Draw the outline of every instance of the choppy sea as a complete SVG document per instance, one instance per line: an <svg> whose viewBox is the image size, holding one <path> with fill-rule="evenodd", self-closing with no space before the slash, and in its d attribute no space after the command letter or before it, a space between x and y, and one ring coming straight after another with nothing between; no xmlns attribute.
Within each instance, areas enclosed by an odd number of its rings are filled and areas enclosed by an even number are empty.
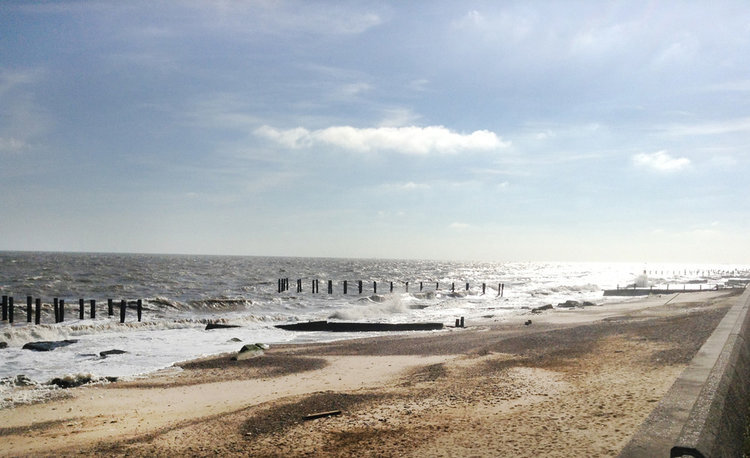
<svg viewBox="0 0 750 458"><path fill-rule="evenodd" d="M747 276L748 266L714 265L589 263L510 263L353 259L78 253L0 252L0 294L15 297L14 323L0 321L0 341L8 345L0 351L0 408L31 401L57 388L46 384L55 377L91 375L93 379L108 377L132 377L150 373L187 359L238 350L244 343L300 343L378 335L374 333L291 332L273 327L278 324L315 320L385 322L393 323L436 322L452 325L459 316L469 323L490 320L501 321L539 306L574 300L605 304L619 299L603 297L603 291L645 280L653 286L688 283L723 286L730 278ZM142 321L138 323L132 302L127 311L125 324L121 324L118 309L112 317L107 314L107 299L133 301L141 298L143 305ZM75 343L45 353L22 349L26 342L76 340ZM41 325L26 323L26 296L42 299ZM52 308L53 297L66 300L65 322L55 323ZM204 330L209 321L240 326L235 328ZM84 320L79 319L78 302L82 297L86 302ZM289 289L279 293L278 288L280 278L289 279ZM90 319L89 300L96 300L96 318ZM102 357L99 352L122 349L125 353ZM319 281L319 293L312 293L313 280ZM328 294L328 280L333 281L333 294ZM364 283L361 295L357 289L360 279ZM348 284L347 295L342 291L345 279ZM301 280L302 291L297 293L297 280Z"/></svg>

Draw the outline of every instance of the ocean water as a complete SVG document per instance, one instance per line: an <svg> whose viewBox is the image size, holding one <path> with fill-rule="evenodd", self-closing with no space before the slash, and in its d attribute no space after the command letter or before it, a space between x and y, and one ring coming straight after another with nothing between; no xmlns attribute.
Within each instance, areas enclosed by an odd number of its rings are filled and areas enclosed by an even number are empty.
<svg viewBox="0 0 750 458"><path fill-rule="evenodd" d="M105 377L133 377L170 367L173 363L203 356L238 350L244 343L301 343L377 335L372 333L289 332L273 327L278 324L314 320L391 322L440 322L451 326L461 316L470 324L489 320L500 321L542 305L574 300L604 304L621 299L603 297L603 290L641 282L654 285L699 283L708 288L726 283L729 278L747 276L748 266L720 265L661 265L602 263L507 263L395 260L69 253L0 252L0 294L15 297L14 323L0 322L0 341L9 345L0 351L0 408L31 401L40 393L56 389L45 384L55 377L90 375L95 379ZM132 303L128 308L125 324L119 323L119 306L111 318L107 313L107 299L143 300L143 319L139 324ZM31 341L58 341L68 338L77 342L50 352L36 352L21 347ZM43 299L41 325L26 324L26 296ZM66 301L65 323L55 323L51 304L54 297ZM207 322L234 324L238 328L205 330ZM278 279L289 278L289 290L278 293ZM97 300L96 319L89 318L89 299ZM78 299L85 299L85 320L79 320ZM127 352L102 358L99 352L116 349ZM312 281L319 280L319 294L311 291ZM327 294L327 281L332 279L334 294ZM303 292L296 292L297 278L302 280ZM357 281L363 280L363 294L358 293ZM343 294L343 280L348 281L348 294ZM497 285L505 285L500 296ZM377 281L377 295L372 285Z"/></svg>

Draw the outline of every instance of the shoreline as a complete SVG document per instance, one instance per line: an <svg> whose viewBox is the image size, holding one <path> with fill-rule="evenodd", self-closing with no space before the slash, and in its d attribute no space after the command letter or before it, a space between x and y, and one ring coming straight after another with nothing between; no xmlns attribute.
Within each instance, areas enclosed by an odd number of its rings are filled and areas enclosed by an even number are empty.
<svg viewBox="0 0 750 458"><path fill-rule="evenodd" d="M245 453L265 455L337 454L366 453L386 455L514 454L518 455L553 454L616 455L681 372L727 310L731 292L721 291L655 297L570 311L556 310L522 315L500 322L467 323L470 327L426 334L419 333L319 343L277 345L258 358L230 363L227 355L180 363L181 371L169 371L132 381L69 389L70 398L0 410L0 433L5 439L0 447L3 455L102 454L214 454ZM303 415L340 409L342 415L303 422Z"/></svg>

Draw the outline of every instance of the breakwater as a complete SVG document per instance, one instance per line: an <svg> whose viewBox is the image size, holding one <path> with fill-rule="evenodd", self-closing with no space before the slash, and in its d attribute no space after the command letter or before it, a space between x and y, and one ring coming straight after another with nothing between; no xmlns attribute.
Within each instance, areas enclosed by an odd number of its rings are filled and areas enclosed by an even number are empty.
<svg viewBox="0 0 750 458"><path fill-rule="evenodd" d="M24 316L27 323L42 324L43 310L48 312L44 314L53 317L55 323L63 323L66 318L66 300L59 298L53 298L51 303L43 303L41 298L35 298L26 295L26 305L16 304L14 296L3 295L1 304L2 316L2 321L12 325L16 322L16 315L20 314L23 322ZM107 316L115 316L115 303L119 309L119 318L121 323L125 323L128 306L135 308L137 321L142 322L143 303L142 299L130 300L123 299L116 301L110 298L107 302ZM96 299L85 300L79 297L77 310L79 320L84 320L88 310L89 319L95 319L97 312L97 303Z"/></svg>

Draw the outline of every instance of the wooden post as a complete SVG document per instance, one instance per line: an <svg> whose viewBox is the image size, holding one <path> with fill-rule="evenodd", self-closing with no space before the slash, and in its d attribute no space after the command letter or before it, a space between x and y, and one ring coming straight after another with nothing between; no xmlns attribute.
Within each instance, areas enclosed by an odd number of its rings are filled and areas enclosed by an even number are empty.
<svg viewBox="0 0 750 458"><path fill-rule="evenodd" d="M409 281L405 282L405 289L408 294Z"/></svg>
<svg viewBox="0 0 750 458"><path fill-rule="evenodd" d="M3 294L2 299L2 321L7 321L8 316L8 296Z"/></svg>
<svg viewBox="0 0 750 458"><path fill-rule="evenodd" d="M376 294L377 294L377 285L376 281L373 281L373 293Z"/></svg>
<svg viewBox="0 0 750 458"><path fill-rule="evenodd" d="M110 297L110 299L108 299L108 316L112 316L114 315L113 306L113 301Z"/></svg>
<svg viewBox="0 0 750 458"><path fill-rule="evenodd" d="M64 322L64 299L60 299L59 304L59 316L60 322Z"/></svg>
<svg viewBox="0 0 750 458"><path fill-rule="evenodd" d="M32 321L32 304L33 300L32 296L27 296L27 323L31 323Z"/></svg>
<svg viewBox="0 0 750 458"><path fill-rule="evenodd" d="M58 298L54 298L53 301L54 313L55 323L57 323L60 321L59 318L59 300Z"/></svg>
<svg viewBox="0 0 750 458"><path fill-rule="evenodd" d="M120 323L124 323L125 322L126 304L126 300L122 299L120 305Z"/></svg>
<svg viewBox="0 0 750 458"><path fill-rule="evenodd" d="M82 320L84 319L84 300L83 298L79 298L79 319Z"/></svg>
<svg viewBox="0 0 750 458"><path fill-rule="evenodd" d="M420 293L423 289L423 282L420 281Z"/></svg>
<svg viewBox="0 0 750 458"><path fill-rule="evenodd" d="M14 299L12 295L8 299L8 321L11 325L14 321Z"/></svg>
<svg viewBox="0 0 750 458"><path fill-rule="evenodd" d="M90 318L93 319L95 318L96 312L96 301L93 299L91 299L90 302Z"/></svg>
<svg viewBox="0 0 750 458"><path fill-rule="evenodd" d="M328 295L333 294L333 282L332 280L328 280Z"/></svg>
<svg viewBox="0 0 750 458"><path fill-rule="evenodd" d="M501 287L501 297L503 297L504 293L504 282Z"/></svg>
<svg viewBox="0 0 750 458"><path fill-rule="evenodd" d="M348 290L348 284L347 280L344 280L343 283L343 294L346 295Z"/></svg>
<svg viewBox="0 0 750 458"><path fill-rule="evenodd" d="M142 312L142 299L138 299L137 302L137 318L138 322L141 322Z"/></svg>
<svg viewBox="0 0 750 458"><path fill-rule="evenodd" d="M391 280L390 285L390 291L392 294L393 290L393 283Z"/></svg>
<svg viewBox="0 0 750 458"><path fill-rule="evenodd" d="M439 282L436 282L436 286L435 289L436 291L439 290Z"/></svg>
<svg viewBox="0 0 750 458"><path fill-rule="evenodd" d="M461 317L460 320L460 327L463 328L465 327L465 324L464 317Z"/></svg>
<svg viewBox="0 0 750 458"><path fill-rule="evenodd" d="M484 295L486 291L486 283L483 283L482 286L482 295Z"/></svg>
<svg viewBox="0 0 750 458"><path fill-rule="evenodd" d="M36 298L35 305L35 324L40 324L41 312L41 298Z"/></svg>
<svg viewBox="0 0 750 458"><path fill-rule="evenodd" d="M468 281L466 284L466 291L469 291L469 288L470 286Z"/></svg>
<svg viewBox="0 0 750 458"><path fill-rule="evenodd" d="M451 292L455 292L455 282L453 282L451 288Z"/></svg>
<svg viewBox="0 0 750 458"><path fill-rule="evenodd" d="M280 277L277 281L277 289L278 293L280 293L282 292L281 279Z"/></svg>
<svg viewBox="0 0 750 458"><path fill-rule="evenodd" d="M458 328L460 327L460 319L458 318L456 318L455 323L455 327Z"/></svg>
<svg viewBox="0 0 750 458"><path fill-rule="evenodd" d="M363 284L362 280L359 280L358 283L358 293L361 294L362 294L363 290Z"/></svg>

